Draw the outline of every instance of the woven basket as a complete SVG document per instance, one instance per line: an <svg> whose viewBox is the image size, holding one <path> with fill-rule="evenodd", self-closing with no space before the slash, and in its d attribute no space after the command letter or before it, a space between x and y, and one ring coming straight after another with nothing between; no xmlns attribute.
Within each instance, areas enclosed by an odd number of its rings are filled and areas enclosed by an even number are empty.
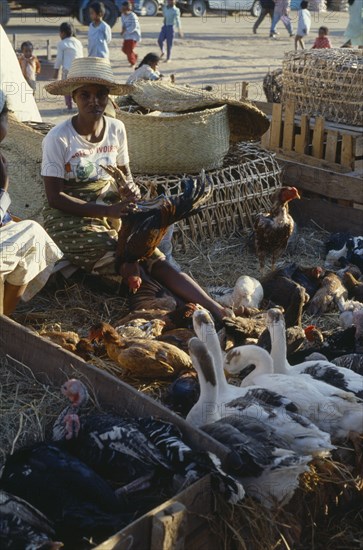
<svg viewBox="0 0 363 550"><path fill-rule="evenodd" d="M126 128L130 158L130 166L133 173L162 174L181 172L198 173L202 168L209 170L220 167L229 148L229 141L230 133L226 106L221 106L191 113L170 115L159 113L160 116L145 115L117 111L117 118L124 122Z"/></svg>
<svg viewBox="0 0 363 550"><path fill-rule="evenodd" d="M42 212L45 201L45 193L43 180L40 174L40 167L42 156L42 143L44 136L42 133L33 129L26 124L18 121L12 113L9 113L8 122L8 130L6 138L1 144L1 152L7 160L9 177L10 182L9 187L9 191L12 202L9 209L11 213L23 219L33 219L41 223L42 221Z"/></svg>
<svg viewBox="0 0 363 550"><path fill-rule="evenodd" d="M361 126L363 122L363 56L360 50L341 49L320 49L308 51L286 53L283 63L283 82L282 103L291 100L295 102L297 113L313 116L322 115L327 120L339 123Z"/></svg>
<svg viewBox="0 0 363 550"><path fill-rule="evenodd" d="M223 105L228 105L228 117L230 129L230 141L234 143L249 140L257 140L266 132L269 126L269 120L263 112L250 102L246 100L237 100L226 97L221 97L206 91L185 86L168 83L161 81L138 81L135 84L131 93L132 99L139 105L147 109L174 112L184 112L195 110L200 110L207 107L211 108Z"/></svg>
<svg viewBox="0 0 363 550"><path fill-rule="evenodd" d="M232 150L226 158L222 168L207 172L213 183L213 192L212 197L204 207L200 213L177 223L175 229L173 239L176 249L187 250L191 243L208 241L229 236L234 233L252 227L255 214L264 211L268 211L271 206L270 198L277 188L281 186L280 179L281 171L274 154L251 144L241 143ZM161 176L150 177L146 176L138 176L135 180L149 197L161 193L169 195L182 193L181 184L182 175Z"/></svg>

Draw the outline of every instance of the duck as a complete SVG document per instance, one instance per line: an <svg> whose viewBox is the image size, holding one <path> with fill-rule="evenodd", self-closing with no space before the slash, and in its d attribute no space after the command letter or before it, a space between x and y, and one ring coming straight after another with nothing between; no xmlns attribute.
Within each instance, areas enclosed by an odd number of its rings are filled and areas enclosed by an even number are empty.
<svg viewBox="0 0 363 550"><path fill-rule="evenodd" d="M363 398L363 376L342 367L338 367L330 362L322 360L305 361L292 367L287 360L286 353L286 341L285 324L283 316L280 310L275 307L267 311L267 323L271 338L271 355L273 362L274 372L286 375L309 375L312 379L319 380L343 390L355 394L358 398Z"/></svg>
<svg viewBox="0 0 363 550"><path fill-rule="evenodd" d="M228 373L235 375L241 373L252 365L256 366L243 380L241 386L246 387L255 384L283 394L297 405L299 413L309 419L324 431L330 433L333 441L347 439L352 431L357 434L363 433L363 401L350 392L340 390L319 380L313 380L307 375L294 376L274 373L274 365L272 357L263 349L253 345L244 345L229 351L225 356L224 367Z"/></svg>
<svg viewBox="0 0 363 550"><path fill-rule="evenodd" d="M125 510L123 503L118 500L114 492L107 482L81 461L53 443L40 442L18 450L6 458L0 481L0 488L5 491L24 499L54 522L56 535L64 542L80 543L82 537L92 537L96 540L102 540L119 530L131 521L133 516Z"/></svg>
<svg viewBox="0 0 363 550"><path fill-rule="evenodd" d="M17 550L21 549L34 550L56 550L62 547L63 543L55 540L54 524L43 514L33 506L24 500L3 490L0 490L0 545L3 550Z"/></svg>
<svg viewBox="0 0 363 550"><path fill-rule="evenodd" d="M168 488L169 484L176 483L180 491L208 473L220 484L228 500L233 503L240 499L240 489L220 468L220 461L211 453L193 450L184 442L180 430L173 424L151 417L137 418L123 417L109 413L83 415L80 419L78 414L80 407L85 404L88 395L87 388L80 380L70 379L62 385L61 392L70 400L70 405L62 411L53 427L53 439L66 445L67 451L71 452L97 472L109 479L126 484L115 492L118 497L123 497L156 485ZM68 429L71 423L73 429Z"/></svg>
<svg viewBox="0 0 363 550"><path fill-rule="evenodd" d="M355 353L343 355L332 360L332 363L340 367L346 368L363 376L363 353Z"/></svg>
<svg viewBox="0 0 363 550"><path fill-rule="evenodd" d="M131 340L120 337L116 330L109 324L102 322L92 326L88 337L92 340L100 341L104 343L108 357L116 363L130 375L139 377L143 379L168 378L174 377L183 371L191 369L192 365L190 358L185 352L168 343L155 340L143 339L137 339Z"/></svg>
<svg viewBox="0 0 363 550"><path fill-rule="evenodd" d="M204 393L200 395L199 400L190 411L187 420L197 428L203 424L215 421L231 414L236 414L254 418L262 422L278 436L283 439L287 448L301 455L327 456L333 448L329 434L321 430L306 418L297 413L297 407L291 400L280 394L261 386L239 387L228 384L223 369L223 357L222 352L212 318L206 310L196 311L193 318L195 331L200 341L205 344L212 363L208 370L208 355L203 359L207 369L210 376L214 376L216 389L204 384ZM198 362L195 358L193 364L195 369L199 369Z"/></svg>
<svg viewBox="0 0 363 550"><path fill-rule="evenodd" d="M218 396L218 390L213 362L205 344L197 338L192 338L189 343L193 364L198 373L201 390L201 401L198 407L194 407L187 417L187 421L194 425L202 421L200 428L212 437L230 449L234 458L233 467L233 474L241 482L248 494L257 498L265 505L270 507L275 503L280 504L289 502L298 484L298 478L300 474L308 469L307 464L312 460L312 456L301 456L283 447L284 442L267 426L256 417L252 418L248 416L238 415L237 409L233 415L233 407L230 413L222 418L217 402ZM209 420L207 424L203 424L205 419Z"/></svg>

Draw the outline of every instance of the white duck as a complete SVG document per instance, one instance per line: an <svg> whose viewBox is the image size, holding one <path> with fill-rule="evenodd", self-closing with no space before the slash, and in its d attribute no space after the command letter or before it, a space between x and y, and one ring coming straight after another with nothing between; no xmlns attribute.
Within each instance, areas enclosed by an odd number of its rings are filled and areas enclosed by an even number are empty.
<svg viewBox="0 0 363 550"><path fill-rule="evenodd" d="M263 387L253 386L246 388L237 387L227 383L223 368L223 356L218 337L212 320L207 310L197 310L193 315L193 323L195 331L200 340L206 344L209 356L213 359L214 374L208 366L208 356L204 360L205 368L208 369L208 376L200 377L201 383L201 395L199 400L189 413L187 420L196 426L215 421L231 414L236 414L258 420L262 422L279 437L283 439L286 447L300 454L309 454L325 456L334 448L331 444L330 436L304 417L296 413L297 407L287 398Z"/></svg>
<svg viewBox="0 0 363 550"><path fill-rule="evenodd" d="M218 391L213 361L204 343L193 337L189 342L189 350L194 366L198 373L201 390L200 403L195 405L187 417L187 421L199 425L201 419L207 419L209 423L202 425L201 429L230 449L233 457L233 474L246 489L247 493L261 501L265 506L270 507L275 504L281 505L287 503L291 498L298 484L299 475L308 470L308 464L312 458L311 456L300 456L292 451L284 448L284 442L268 427L258 419L243 415L239 415L237 410L219 421L219 409L216 403Z"/></svg>
<svg viewBox="0 0 363 550"><path fill-rule="evenodd" d="M256 279L246 275L241 275L236 282L234 288L216 287L209 287L208 292L217 302L226 307L237 309L243 306L251 308L259 308L263 298L263 289L261 283Z"/></svg>
<svg viewBox="0 0 363 550"><path fill-rule="evenodd" d="M339 367L326 360L315 360L305 361L299 364L292 366L288 363L286 355L286 332L284 316L279 308L273 308L268 310L267 315L267 326L269 330L271 338L271 355L273 362L274 373L293 375L309 375L312 379L321 381L345 391L354 393L358 397L363 398L363 376L346 368ZM320 391L325 388L319 386Z"/></svg>
<svg viewBox="0 0 363 550"><path fill-rule="evenodd" d="M294 376L283 374L274 374L272 357L263 349L252 345L246 345L234 349L227 353L224 364L227 371L232 374L239 374L251 365L255 365L255 369L244 378L241 385L244 387L256 384L277 392L283 393L297 405L299 413L307 417L321 429L330 433L336 440L349 437L350 432L363 433L363 401L350 392L345 392L318 380L313 380L307 375Z"/></svg>

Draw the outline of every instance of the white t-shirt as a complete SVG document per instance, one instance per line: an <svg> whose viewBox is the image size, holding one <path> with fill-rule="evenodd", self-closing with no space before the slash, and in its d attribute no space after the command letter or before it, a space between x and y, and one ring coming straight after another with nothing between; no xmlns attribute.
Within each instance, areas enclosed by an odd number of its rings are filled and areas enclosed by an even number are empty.
<svg viewBox="0 0 363 550"><path fill-rule="evenodd" d="M74 59L83 57L83 47L81 42L77 38L72 36L73 37L68 37L61 40L57 43L57 56L54 65L54 69L58 69L62 66L68 72Z"/></svg>
<svg viewBox="0 0 363 550"><path fill-rule="evenodd" d="M298 12L298 23L297 32L296 34L303 37L308 35L310 30L311 22L311 15L308 9L300 9Z"/></svg>
<svg viewBox="0 0 363 550"><path fill-rule="evenodd" d="M132 84L138 80L159 80L160 78L160 74L158 71L154 71L148 64L143 64L145 65L142 65L131 74L127 80L126 84Z"/></svg>
<svg viewBox="0 0 363 550"><path fill-rule="evenodd" d="M129 159L125 127L122 121L105 116L104 120L106 125L103 140L97 143L92 143L86 140L76 132L70 119L54 127L45 137L42 144L43 152L41 175L45 176L61 178L67 181L88 182L100 179L113 180L99 165L123 166L129 163Z"/></svg>

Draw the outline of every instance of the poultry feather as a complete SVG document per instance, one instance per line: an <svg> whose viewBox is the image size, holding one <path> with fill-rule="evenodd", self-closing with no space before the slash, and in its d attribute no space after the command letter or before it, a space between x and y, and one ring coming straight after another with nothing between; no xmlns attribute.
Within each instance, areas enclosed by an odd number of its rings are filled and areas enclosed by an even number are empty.
<svg viewBox="0 0 363 550"><path fill-rule="evenodd" d="M199 178L182 180L183 193L178 196L161 196L151 201L138 202L136 209L123 218L116 249L116 272L121 273L131 291L137 291L142 282L138 262L150 258L165 235L169 226L176 222L199 212L200 206L211 196L212 186L209 179L206 187L207 178L203 172Z"/></svg>
<svg viewBox="0 0 363 550"><path fill-rule="evenodd" d="M343 276L342 282L347 289L350 297L351 297L363 303L363 282L358 281L348 270Z"/></svg>
<svg viewBox="0 0 363 550"><path fill-rule="evenodd" d="M179 372L190 369L192 365L190 357L184 352L171 344L154 340L140 339L130 340L121 338L113 327L105 323L100 323L91 328L89 336L91 340L95 339L104 343L108 357L116 363L129 374L142 378L152 379L159 378L168 378L176 376Z"/></svg>
<svg viewBox="0 0 363 550"><path fill-rule="evenodd" d="M130 293L128 304L130 311L145 309L147 310L154 309L164 309L170 311L175 309L178 305L176 297L167 289L157 281L146 274L140 265L140 275L142 279L142 284L137 293Z"/></svg>
<svg viewBox="0 0 363 550"><path fill-rule="evenodd" d="M121 318L117 323L117 325L128 325L131 321L135 323L134 326L144 325L148 321L152 321L158 319L165 323L164 332L179 328L192 328L193 324L192 319L194 311L195 311L201 307L196 304L188 303L179 307L173 311L169 311L161 309L153 309L134 311Z"/></svg>
<svg viewBox="0 0 363 550"><path fill-rule="evenodd" d="M346 289L343 285L339 277L335 273L329 272L324 277L322 280L321 285L309 303L307 310L308 314L313 315L319 315L328 311L334 303L339 307L347 297L348 293Z"/></svg>
<svg viewBox="0 0 363 550"><path fill-rule="evenodd" d="M309 299L309 296L304 287L299 284L288 277L279 274L280 270L277 270L263 278L261 282L264 290L265 299L269 301L269 307L273 304L277 306L281 306L284 310L285 321L287 327L297 326L301 326L303 309Z"/></svg>
<svg viewBox="0 0 363 550"><path fill-rule="evenodd" d="M21 549L38 550L55 550L62 547L64 543L53 541L55 534L54 529L50 521L40 512L26 501L4 491L0 491L0 545L2 550L17 550Z"/></svg>
<svg viewBox="0 0 363 550"><path fill-rule="evenodd" d="M130 195L137 199L141 199L141 193L139 188L134 182L131 177L127 178L124 174L121 169L116 166L109 165L105 166L101 165L100 166L103 170L114 178L121 200L125 200L129 199Z"/></svg>
<svg viewBox="0 0 363 550"><path fill-rule="evenodd" d="M222 319L223 327L219 332L219 338L222 343L222 347L226 350L237 345L244 345L247 339L258 339L266 327L265 317L263 313L251 318L237 317L226 317Z"/></svg>
<svg viewBox="0 0 363 550"><path fill-rule="evenodd" d="M56 344L60 345L63 348L69 351L75 352L78 343L80 339L79 335L72 331L42 331L38 334L41 336L49 339Z"/></svg>
<svg viewBox="0 0 363 550"><path fill-rule="evenodd" d="M266 214L262 213L257 215L254 224L254 237L256 252L259 261L261 273L264 269L266 256L271 254L271 269L274 269L275 262L283 253L287 247L288 241L293 232L295 224L293 219L289 212L288 205L289 201L301 198L295 187L282 187L275 192L272 198L272 206L270 212Z"/></svg>
<svg viewBox="0 0 363 550"><path fill-rule="evenodd" d="M163 333L159 336L157 336L157 340L171 344L184 351L188 354L188 343L190 339L195 336L194 331L190 329L186 328L178 328Z"/></svg>
<svg viewBox="0 0 363 550"><path fill-rule="evenodd" d="M219 303L223 306L233 308L233 310L237 310L241 307L254 308L258 309L263 298L263 290L260 282L256 279L252 277L243 275L238 278L235 284L234 288L216 287L211 287L207 288L207 292Z"/></svg>

